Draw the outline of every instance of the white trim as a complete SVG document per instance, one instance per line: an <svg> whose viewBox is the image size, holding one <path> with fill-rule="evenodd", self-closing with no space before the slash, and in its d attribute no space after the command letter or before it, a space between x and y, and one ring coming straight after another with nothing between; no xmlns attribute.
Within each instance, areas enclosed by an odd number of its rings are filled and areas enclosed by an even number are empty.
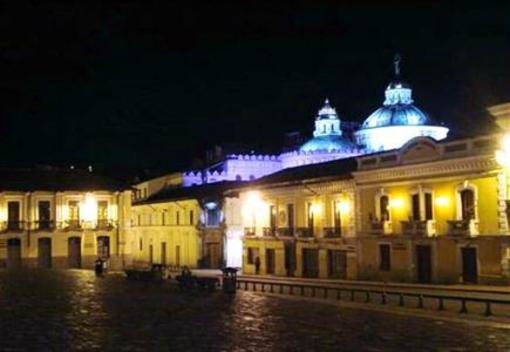
<svg viewBox="0 0 510 352"><path fill-rule="evenodd" d="M471 183L466 179L462 184L458 185L455 189L456 209L456 216L457 220L462 220L462 209L461 192L465 190L469 190L473 191L474 201L474 219L470 220L478 220L478 190L477 186Z"/></svg>

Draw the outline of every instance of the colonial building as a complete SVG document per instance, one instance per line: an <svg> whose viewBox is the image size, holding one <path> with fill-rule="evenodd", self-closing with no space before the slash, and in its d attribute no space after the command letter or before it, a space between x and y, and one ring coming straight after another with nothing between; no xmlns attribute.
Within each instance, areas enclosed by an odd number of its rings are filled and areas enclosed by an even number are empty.
<svg viewBox="0 0 510 352"><path fill-rule="evenodd" d="M135 249L133 253L135 265L146 265L155 263L177 267L187 266L193 268L220 268L226 265L236 267L241 267L241 255L242 250L240 218L234 210L237 200L223 197L225 189L235 189L237 182L219 182L219 183L200 185L189 187L166 187L144 199L135 201L132 208L131 219L133 227L133 241Z"/></svg>
<svg viewBox="0 0 510 352"><path fill-rule="evenodd" d="M107 262L112 269L119 269L131 263L131 249L128 243L130 234L130 224L131 190L124 185L89 172L77 170L33 169L4 169L0 173L0 265L9 267L26 266L65 268L93 268L93 262L99 257Z"/></svg>
<svg viewBox="0 0 510 352"><path fill-rule="evenodd" d="M350 172L356 168L356 159L350 158L317 165L309 165L288 169L261 179L251 184L240 193L244 229L243 273L248 274L266 274L282 276L289 276L352 279L357 277L357 249L355 226L355 218L352 210L355 198L355 188Z"/></svg>

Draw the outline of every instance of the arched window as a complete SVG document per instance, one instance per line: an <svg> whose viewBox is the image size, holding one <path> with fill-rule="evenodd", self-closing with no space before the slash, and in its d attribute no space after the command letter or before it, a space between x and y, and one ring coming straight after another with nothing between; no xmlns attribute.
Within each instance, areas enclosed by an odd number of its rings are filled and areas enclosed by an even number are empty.
<svg viewBox="0 0 510 352"><path fill-rule="evenodd" d="M249 180L255 180L255 176L254 175L250 175L249 178Z"/></svg>
<svg viewBox="0 0 510 352"><path fill-rule="evenodd" d="M242 176L240 175L236 175L236 181L241 181L242 180Z"/></svg>

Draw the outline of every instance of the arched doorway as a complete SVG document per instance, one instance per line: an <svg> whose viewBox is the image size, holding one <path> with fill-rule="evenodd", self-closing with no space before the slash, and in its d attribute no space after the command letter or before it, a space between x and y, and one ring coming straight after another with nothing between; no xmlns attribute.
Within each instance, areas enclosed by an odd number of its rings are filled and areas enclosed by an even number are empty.
<svg viewBox="0 0 510 352"><path fill-rule="evenodd" d="M13 268L20 267L21 265L21 243L20 239L12 238L7 241L7 267L9 268Z"/></svg>
<svg viewBox="0 0 510 352"><path fill-rule="evenodd" d="M69 268L81 268L81 238L79 237L70 237L68 240L68 264Z"/></svg>
<svg viewBox="0 0 510 352"><path fill-rule="evenodd" d="M40 238L38 241L38 267L49 268L51 268L52 264L52 246L51 239L49 238Z"/></svg>

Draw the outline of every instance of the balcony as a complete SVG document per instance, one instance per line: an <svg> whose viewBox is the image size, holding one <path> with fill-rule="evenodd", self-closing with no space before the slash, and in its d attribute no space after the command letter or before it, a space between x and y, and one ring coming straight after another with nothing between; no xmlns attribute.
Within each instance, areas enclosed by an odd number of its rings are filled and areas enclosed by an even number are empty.
<svg viewBox="0 0 510 352"><path fill-rule="evenodd" d="M277 232L279 237L294 237L295 228L278 228Z"/></svg>
<svg viewBox="0 0 510 352"><path fill-rule="evenodd" d="M113 221L106 219L98 219L97 222L96 226L96 230L110 231L111 230L114 228Z"/></svg>
<svg viewBox="0 0 510 352"><path fill-rule="evenodd" d="M67 230L82 230L82 228L80 220L74 219L70 220L68 220L64 222L64 229Z"/></svg>
<svg viewBox="0 0 510 352"><path fill-rule="evenodd" d="M325 238L340 238L341 236L341 228L337 227L327 227L323 228L323 234Z"/></svg>
<svg viewBox="0 0 510 352"><path fill-rule="evenodd" d="M4 221L3 223L2 221L2 226L3 232L20 232L24 230L26 226L26 223L23 221Z"/></svg>
<svg viewBox="0 0 510 352"><path fill-rule="evenodd" d="M256 231L255 227L245 227L244 230L244 236L247 237L255 237L256 233Z"/></svg>
<svg viewBox="0 0 510 352"><path fill-rule="evenodd" d="M401 221L403 235L414 236L427 237L431 237L436 235L436 225L435 220L411 220L407 221Z"/></svg>
<svg viewBox="0 0 510 352"><path fill-rule="evenodd" d="M276 228L272 227L263 227L262 229L264 238L265 237L276 237Z"/></svg>
<svg viewBox="0 0 510 352"><path fill-rule="evenodd" d="M51 231L55 229L55 222L52 220L39 220L34 222L35 226L34 230L37 231Z"/></svg>
<svg viewBox="0 0 510 352"><path fill-rule="evenodd" d="M469 220L448 220L448 235L459 236L473 237L479 235L479 224L478 220L473 219Z"/></svg>
<svg viewBox="0 0 510 352"><path fill-rule="evenodd" d="M385 235L392 234L393 232L392 225L391 221L385 220L383 221L372 221L370 224L370 231L372 234L379 235Z"/></svg>
<svg viewBox="0 0 510 352"><path fill-rule="evenodd" d="M306 227L298 227L300 228L296 228L296 236L299 238L314 238L313 229Z"/></svg>

